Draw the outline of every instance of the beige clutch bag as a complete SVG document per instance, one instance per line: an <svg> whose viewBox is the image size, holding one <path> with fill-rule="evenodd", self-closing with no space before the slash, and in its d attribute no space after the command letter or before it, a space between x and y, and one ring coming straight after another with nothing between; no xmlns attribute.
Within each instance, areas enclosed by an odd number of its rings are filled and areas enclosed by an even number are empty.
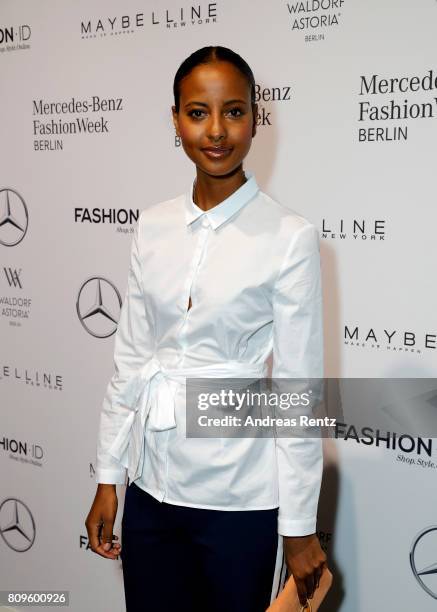
<svg viewBox="0 0 437 612"><path fill-rule="evenodd" d="M283 588L276 599L270 605L266 612L316 612L326 595L332 583L332 574L326 566L319 581L319 586L315 591L312 599L309 599L305 607L301 605L298 597L296 585L292 575L286 582Z"/></svg>

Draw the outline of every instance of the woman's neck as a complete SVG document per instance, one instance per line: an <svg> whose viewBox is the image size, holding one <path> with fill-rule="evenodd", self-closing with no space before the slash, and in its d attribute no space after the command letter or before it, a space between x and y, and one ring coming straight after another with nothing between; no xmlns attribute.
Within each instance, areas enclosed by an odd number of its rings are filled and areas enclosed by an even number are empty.
<svg viewBox="0 0 437 612"><path fill-rule="evenodd" d="M200 208L205 211L209 210L227 198L247 181L243 168L240 166L237 171L224 177L215 177L198 171L194 185L192 197L195 204Z"/></svg>

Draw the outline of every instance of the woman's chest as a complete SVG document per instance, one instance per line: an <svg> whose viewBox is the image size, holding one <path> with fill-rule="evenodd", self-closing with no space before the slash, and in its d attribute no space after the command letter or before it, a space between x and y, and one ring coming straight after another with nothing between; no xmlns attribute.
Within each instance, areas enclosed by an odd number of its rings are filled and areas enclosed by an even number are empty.
<svg viewBox="0 0 437 612"><path fill-rule="evenodd" d="M243 308L250 309L254 312L268 312L271 308L271 293L278 273L280 258L270 237L261 234L254 236L243 232L234 227L226 228L226 232L217 232L207 226L199 226L196 230L186 231L166 231L164 240L151 239L143 243L140 254L143 287L146 301L154 312L176 309L187 309L190 296L193 309L202 307L203 312L207 311L212 316L221 316L232 313Z"/></svg>

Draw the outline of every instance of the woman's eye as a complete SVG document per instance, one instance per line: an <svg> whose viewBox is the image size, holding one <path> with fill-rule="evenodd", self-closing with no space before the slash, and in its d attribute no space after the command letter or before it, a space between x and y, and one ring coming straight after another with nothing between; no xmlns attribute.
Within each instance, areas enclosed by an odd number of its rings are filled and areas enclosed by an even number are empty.
<svg viewBox="0 0 437 612"><path fill-rule="evenodd" d="M199 109L194 109L188 113L190 117L197 118L195 119L200 118L201 114L205 111L203 111ZM200 113L195 115L194 113Z"/></svg>
<svg viewBox="0 0 437 612"><path fill-rule="evenodd" d="M232 115L234 117L238 117L242 115L244 113L238 108L234 108L229 111Z"/></svg>

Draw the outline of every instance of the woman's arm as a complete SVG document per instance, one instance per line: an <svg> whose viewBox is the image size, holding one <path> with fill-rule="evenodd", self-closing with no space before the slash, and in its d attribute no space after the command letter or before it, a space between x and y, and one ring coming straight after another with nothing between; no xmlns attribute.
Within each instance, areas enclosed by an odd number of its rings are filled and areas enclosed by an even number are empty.
<svg viewBox="0 0 437 612"><path fill-rule="evenodd" d="M131 409L121 404L118 400L126 386L128 380L152 353L153 342L149 324L146 318L141 276L141 268L139 252L141 214L131 242L129 269L127 287L115 336L114 355L115 371L107 386L100 418L97 447L96 481L98 485L93 503L85 522L91 549L98 554L109 559L117 559L121 551L120 544L113 540L118 540L118 536L112 534L118 506L115 484L125 484L127 469L108 452L115 438L130 416Z"/></svg>
<svg viewBox="0 0 437 612"><path fill-rule="evenodd" d="M273 301L273 378L321 379L323 375L323 319L319 240L317 228L308 222L293 234L274 288ZM322 442L320 438L278 438L276 440L277 461L279 484L279 504L278 533L284 536L284 552L289 571L294 575L301 602L305 603L307 595L311 596L326 560L315 533L316 529L317 510L323 467Z"/></svg>
<svg viewBox="0 0 437 612"><path fill-rule="evenodd" d="M117 434L126 422L130 415L131 409L122 405L118 399L122 394L130 377L152 356L154 343L149 323L146 317L139 249L139 244L141 240L141 214L132 237L130 252L130 264L126 291L115 336L114 351L114 365L115 371L108 384L104 398L100 419L97 448L96 482L107 484L125 484L126 476L126 468L119 463L116 458L111 456L108 451Z"/></svg>

